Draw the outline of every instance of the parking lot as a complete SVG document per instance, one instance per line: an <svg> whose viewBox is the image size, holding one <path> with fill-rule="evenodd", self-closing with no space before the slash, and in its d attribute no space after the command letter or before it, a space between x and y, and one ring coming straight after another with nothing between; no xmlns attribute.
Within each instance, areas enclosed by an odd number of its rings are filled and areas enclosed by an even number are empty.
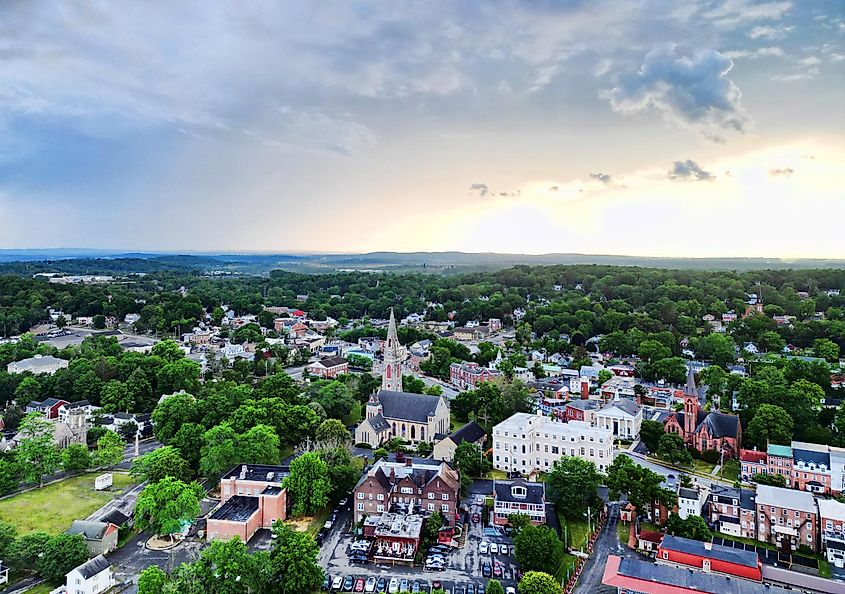
<svg viewBox="0 0 845 594"><path fill-rule="evenodd" d="M489 564L492 574L497 563L503 575L498 578L504 587L511 586L516 587L516 575L517 565L513 555L511 538L501 533L485 532L481 522L469 524L469 532L464 546L445 553L446 567L441 571L428 571L418 565L414 567L350 563L348 548L356 539L347 529L351 512L346 508L339 515L337 521L325 538L320 550L319 562L333 582L336 577L354 576L353 587L358 578L383 577L387 583L394 577L400 580L407 580L408 591L414 591L414 581L418 582L419 592L430 592L433 582L440 581L443 589L452 593L465 592L470 584L477 594L481 585L486 586L488 581L495 576L484 577L482 569L485 562ZM508 554L482 554L478 551L482 542L508 545ZM471 513L481 513L481 506L467 499Z"/></svg>

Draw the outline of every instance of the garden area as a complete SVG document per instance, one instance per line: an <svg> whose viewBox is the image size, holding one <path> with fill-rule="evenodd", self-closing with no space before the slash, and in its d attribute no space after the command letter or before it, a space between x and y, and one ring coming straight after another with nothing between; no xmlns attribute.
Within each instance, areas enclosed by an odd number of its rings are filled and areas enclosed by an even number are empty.
<svg viewBox="0 0 845 594"><path fill-rule="evenodd" d="M20 535L42 529L50 534L59 534L69 528L73 520L83 519L116 497L134 484L129 474L113 472L114 482L112 488L102 491L94 491L94 480L100 473L89 473L72 477L49 485L0 500L0 518L16 526Z"/></svg>

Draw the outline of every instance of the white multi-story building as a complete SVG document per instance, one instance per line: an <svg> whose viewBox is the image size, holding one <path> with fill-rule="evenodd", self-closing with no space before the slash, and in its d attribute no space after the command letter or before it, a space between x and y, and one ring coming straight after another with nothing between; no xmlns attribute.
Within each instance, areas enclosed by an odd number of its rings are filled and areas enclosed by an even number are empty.
<svg viewBox="0 0 845 594"><path fill-rule="evenodd" d="M635 401L624 398L616 398L594 413L593 422L596 426L610 430L616 439L638 440L643 417L642 409Z"/></svg>
<svg viewBox="0 0 845 594"><path fill-rule="evenodd" d="M613 460L613 434L611 430L592 426L582 421L560 422L544 416L539 414L516 413L493 428L493 467L499 470L527 474L538 471L549 471L557 460L564 456L573 456L593 462L599 471L604 472Z"/></svg>

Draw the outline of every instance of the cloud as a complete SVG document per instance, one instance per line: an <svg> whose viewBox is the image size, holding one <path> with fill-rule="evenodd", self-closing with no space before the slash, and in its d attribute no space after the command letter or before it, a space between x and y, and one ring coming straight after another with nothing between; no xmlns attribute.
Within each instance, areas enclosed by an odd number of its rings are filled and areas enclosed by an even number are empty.
<svg viewBox="0 0 845 594"><path fill-rule="evenodd" d="M487 184L481 183L474 183L468 188L472 191L476 191L479 197L483 198L488 194L489 188Z"/></svg>
<svg viewBox="0 0 845 594"><path fill-rule="evenodd" d="M819 64L822 61L816 56L810 56L806 58L805 58L800 61L800 64L810 66Z"/></svg>
<svg viewBox="0 0 845 594"><path fill-rule="evenodd" d="M754 59L766 57L779 57L784 55L784 51L779 47L773 46L771 47L763 47L752 50L735 50L723 52L723 55L731 59L736 59L743 58Z"/></svg>
<svg viewBox="0 0 845 594"><path fill-rule="evenodd" d="M744 133L749 126L749 119L741 104L741 91L727 76L733 65L730 58L714 50L709 49L696 51L690 56L681 54L673 43L655 46L645 57L642 65L637 71L622 73L615 87L602 93L603 97L609 100L614 111L628 115L654 110L666 119L696 129L710 139L720 140L723 132L728 131Z"/></svg>
<svg viewBox="0 0 845 594"><path fill-rule="evenodd" d="M694 161L689 159L685 161L677 161L673 162L673 167L668 173L668 179L682 181L711 181L716 178L713 174L703 169Z"/></svg>
<svg viewBox="0 0 845 594"><path fill-rule="evenodd" d="M703 15L712 20L715 24L729 27L760 20L779 20L792 6L792 1L774 1L757 3L753 0L726 0Z"/></svg>
<svg viewBox="0 0 845 594"><path fill-rule="evenodd" d="M792 175L795 171L791 168L777 168L769 170L769 174L774 177L781 176L787 177Z"/></svg>
<svg viewBox="0 0 845 594"><path fill-rule="evenodd" d="M774 75L771 80L781 82L792 82L810 80L822 73L818 67L812 67L802 72L796 72L788 74Z"/></svg>
<svg viewBox="0 0 845 594"><path fill-rule="evenodd" d="M613 177L609 174L598 172L599 173L594 173L590 172L590 178L598 181L604 184L609 184L613 182Z"/></svg>
<svg viewBox="0 0 845 594"><path fill-rule="evenodd" d="M763 26L758 26L753 28L748 32L748 36L752 39L782 39L789 33L794 30L794 26L777 27Z"/></svg>

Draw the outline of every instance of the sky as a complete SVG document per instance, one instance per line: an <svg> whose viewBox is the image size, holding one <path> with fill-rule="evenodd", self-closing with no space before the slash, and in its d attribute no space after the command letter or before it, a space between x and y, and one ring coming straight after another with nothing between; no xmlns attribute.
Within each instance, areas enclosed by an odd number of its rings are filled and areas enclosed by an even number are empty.
<svg viewBox="0 0 845 594"><path fill-rule="evenodd" d="M840 0L553 0L462 2L255 1L246 3L195 1L6 0L0 4L0 248L70 247L157 251L300 252L432 251L617 254L696 257L845 257L845 3Z"/></svg>

